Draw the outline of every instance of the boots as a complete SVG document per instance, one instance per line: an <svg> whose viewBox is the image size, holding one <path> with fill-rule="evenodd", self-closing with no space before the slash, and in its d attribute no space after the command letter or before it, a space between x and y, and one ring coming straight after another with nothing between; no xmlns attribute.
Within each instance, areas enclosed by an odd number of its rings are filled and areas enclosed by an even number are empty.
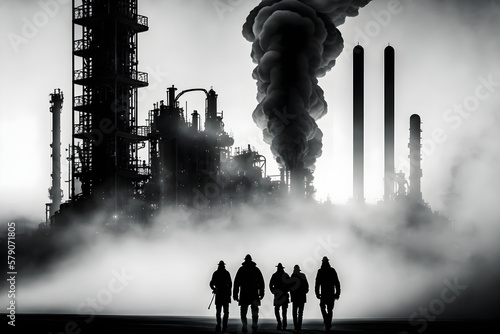
<svg viewBox="0 0 500 334"><path fill-rule="evenodd" d="M252 316L252 332L255 333L257 332L258 326L258 316Z"/></svg>
<svg viewBox="0 0 500 334"><path fill-rule="evenodd" d="M217 323L215 328L215 332L220 332L221 330L221 317L220 312L217 312L216 315L216 321Z"/></svg>
<svg viewBox="0 0 500 334"><path fill-rule="evenodd" d="M230 315L226 314L225 314L222 321L222 333L225 333L227 331L228 321L228 316Z"/></svg>
<svg viewBox="0 0 500 334"><path fill-rule="evenodd" d="M244 319L242 319L242 333L247 333L248 331L247 326L247 322L246 318Z"/></svg>

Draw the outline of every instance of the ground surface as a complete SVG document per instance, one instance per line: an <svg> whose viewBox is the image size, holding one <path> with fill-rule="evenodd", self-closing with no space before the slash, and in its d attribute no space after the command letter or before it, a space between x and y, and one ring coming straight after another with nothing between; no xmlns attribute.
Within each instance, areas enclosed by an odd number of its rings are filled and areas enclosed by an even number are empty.
<svg viewBox="0 0 500 334"><path fill-rule="evenodd" d="M215 319L207 317L144 316L97 316L93 317L77 315L17 314L15 327L9 326L9 332L58 334L113 333L215 333ZM364 333L370 334L377 333L407 334L456 333L488 333L496 322L483 320L443 320L428 322L424 330L423 323L413 327L406 319L335 319L330 333L347 333L351 334ZM293 331L292 319L288 319L288 327L286 331L276 329L276 322L272 319L260 319L258 333L324 333L325 330L321 320L317 319L304 321L302 332ZM227 333L241 333L241 324L239 319L230 319Z"/></svg>

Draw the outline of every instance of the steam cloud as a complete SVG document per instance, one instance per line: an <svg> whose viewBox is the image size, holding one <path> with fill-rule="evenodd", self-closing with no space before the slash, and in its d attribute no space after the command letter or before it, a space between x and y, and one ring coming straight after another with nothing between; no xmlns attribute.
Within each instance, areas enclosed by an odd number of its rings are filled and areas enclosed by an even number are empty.
<svg viewBox="0 0 500 334"><path fill-rule="evenodd" d="M498 308L498 253L498 209L482 204L461 211L455 222L429 221L413 226L408 226L405 207L338 207L293 201L279 205L254 207L246 206L235 208L231 214L215 214L200 221L196 218L199 213L189 210L167 212L147 228L136 227L119 233L91 220L82 221L79 227L54 236L52 243L60 252L43 261L37 260L44 246L22 242L28 253L21 257L23 275L19 275L19 312L32 313L133 314L200 316L214 317L213 310L206 309L212 295L208 283L219 260L224 260L233 279L246 254L251 254L262 272L267 285L278 261L283 263L288 274L297 263L312 286L323 256L328 256L340 277L343 295L335 307L335 319L373 317L406 318L440 296L445 282L457 281L459 286L466 286L439 317L491 317ZM316 319L322 317L312 289L308 294L305 312L305 319ZM268 288L259 313L262 318L274 319L273 297ZM6 306L8 286L4 284L0 289L0 300ZM237 320L239 312L237 303L232 301L230 315ZM474 225L471 221L478 216L478 210L482 211L481 222ZM464 200L469 203L474 194L466 192Z"/></svg>
<svg viewBox="0 0 500 334"><path fill-rule="evenodd" d="M253 78L257 80L257 96L258 104L253 113L253 120L263 132L265 142L271 145L271 150L279 163L287 168L304 167L313 169L317 158L322 155L322 132L315 122L326 114L327 108L323 90L318 86L318 78L324 76L335 64L335 60L340 54L343 48L343 40L337 26L342 24L347 16L356 16L360 7L365 6L370 0L264 0L250 12L243 27L243 35L252 45L251 57L257 65L253 72Z"/></svg>

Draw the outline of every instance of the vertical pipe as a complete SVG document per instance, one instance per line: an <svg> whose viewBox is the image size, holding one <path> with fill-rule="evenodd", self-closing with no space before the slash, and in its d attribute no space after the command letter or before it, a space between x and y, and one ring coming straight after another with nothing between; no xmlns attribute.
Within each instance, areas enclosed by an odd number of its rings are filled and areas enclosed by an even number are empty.
<svg viewBox="0 0 500 334"><path fill-rule="evenodd" d="M51 98L50 102L51 104L50 112L52 113L52 145L51 143L52 151L52 185L50 191L50 197L52 201L50 208L49 216L51 217L59 210L61 202L61 164L60 160L61 156L61 141L60 137L61 131L61 115L63 99L63 95L60 89L55 89L53 94L50 94Z"/></svg>
<svg viewBox="0 0 500 334"><path fill-rule="evenodd" d="M421 168L421 120L419 115L413 114L410 118L410 140L409 145L410 156L409 154L410 162L410 174L409 178L410 182L410 186L409 197L417 201L422 201L421 184L422 171Z"/></svg>
<svg viewBox="0 0 500 334"><path fill-rule="evenodd" d="M205 131L207 135L207 141L208 147L207 152L208 166L209 174L214 175L218 175L220 166L220 147L217 146L217 137L220 132L220 124L217 120L217 98L218 96L214 90L211 88L207 95L207 105L205 121Z"/></svg>
<svg viewBox="0 0 500 334"><path fill-rule="evenodd" d="M67 180L68 186L68 196L70 196L71 192L71 187L72 181L71 177L72 169L71 171L72 166L71 159L72 154L71 153L71 144L68 145L67 153L68 151L68 156L66 159L68 162L68 182Z"/></svg>
<svg viewBox="0 0 500 334"><path fill-rule="evenodd" d="M354 46L353 55L353 198L355 201L364 203L364 49L360 45Z"/></svg>
<svg viewBox="0 0 500 334"><path fill-rule="evenodd" d="M72 200L75 198L75 144L75 111L74 107L75 91L74 72L75 74L75 25L74 21L75 17L75 0L72 0L72 37L73 39L71 51L72 57L72 70L71 74L72 86L72 111L71 109L72 117L71 125L72 127L72 131L70 151L70 158L71 172L69 180L71 189L71 193L69 195Z"/></svg>
<svg viewBox="0 0 500 334"><path fill-rule="evenodd" d="M394 48L390 46L387 46L384 51L384 141L385 145L384 154L384 200L391 200L394 196L394 138L395 134L394 130L395 126L395 83L394 85L395 77L395 55Z"/></svg>

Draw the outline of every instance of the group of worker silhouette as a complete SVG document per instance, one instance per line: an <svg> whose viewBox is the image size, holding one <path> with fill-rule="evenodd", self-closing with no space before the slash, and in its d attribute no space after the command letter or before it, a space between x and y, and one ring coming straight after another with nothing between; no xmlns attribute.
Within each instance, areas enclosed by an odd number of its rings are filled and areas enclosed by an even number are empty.
<svg viewBox="0 0 500 334"><path fill-rule="evenodd" d="M255 333L258 327L259 307L265 294L265 283L262 273L250 255L246 255L242 264L236 274L233 285L230 273L225 269L225 264L222 260L218 263L218 268L213 274L209 284L215 296L216 316L216 332L226 332L227 330L231 297L239 303L243 334L248 332L247 312L250 306L252 318L251 329ZM287 309L291 299L294 330L300 331L302 327L303 313L306 300L306 296L309 291L309 284L305 275L298 265L294 266L292 275L288 275L285 271L283 265L279 263L269 282L269 288L274 297L273 303L278 330L287 330ZM320 308L326 332L329 332L332 325L334 303L340 296L340 284L336 270L329 264L329 259L325 256L322 260L322 264L316 275L314 289L316 297L320 300Z"/></svg>

